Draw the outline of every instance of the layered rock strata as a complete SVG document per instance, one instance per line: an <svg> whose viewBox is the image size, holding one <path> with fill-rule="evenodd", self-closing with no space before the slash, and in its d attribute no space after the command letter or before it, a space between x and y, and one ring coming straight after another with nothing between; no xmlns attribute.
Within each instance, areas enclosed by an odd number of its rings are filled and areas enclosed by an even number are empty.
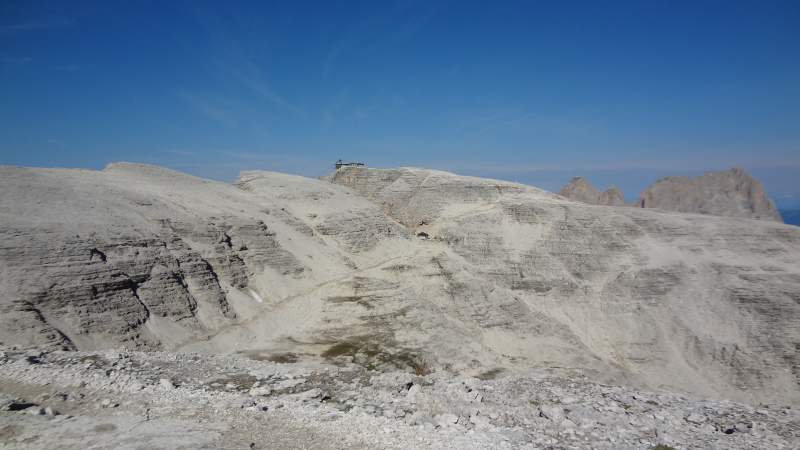
<svg viewBox="0 0 800 450"><path fill-rule="evenodd" d="M596 380L684 390L702 395L757 401L779 398L794 403L800 398L798 356L800 345L800 229L776 223L628 208L600 208L573 202L533 187L422 169L341 168L326 181L268 172L245 172L234 186L150 166L117 163L102 171L0 168L0 341L7 346L91 350L117 347L248 354L258 358L356 363L370 369L421 372L446 369L476 375L497 367L511 372L537 366L579 368Z"/></svg>

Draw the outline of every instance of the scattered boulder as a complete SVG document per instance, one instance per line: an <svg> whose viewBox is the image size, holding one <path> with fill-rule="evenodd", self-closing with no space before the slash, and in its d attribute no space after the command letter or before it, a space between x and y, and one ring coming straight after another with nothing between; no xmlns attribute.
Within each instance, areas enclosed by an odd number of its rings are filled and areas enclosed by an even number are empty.
<svg viewBox="0 0 800 450"><path fill-rule="evenodd" d="M413 384L408 390L406 396L407 400L411 403L416 403L418 397L421 391L421 387L417 384Z"/></svg>
<svg viewBox="0 0 800 450"><path fill-rule="evenodd" d="M27 414L34 415L34 416L39 415L45 415L46 413L45 408L39 407L32 407L25 410Z"/></svg>
<svg viewBox="0 0 800 450"><path fill-rule="evenodd" d="M321 399L324 395L321 389L317 388L312 388L312 389L302 392L296 395L303 401L310 401L314 399Z"/></svg>
<svg viewBox="0 0 800 450"><path fill-rule="evenodd" d="M339 372L315 369L302 373L308 384L295 387L302 392L274 392L269 399L244 396L237 390L207 389L208 381L233 367L258 373L261 378L246 380L255 394L274 378L296 376L288 373L266 375L272 364L210 355L207 362L192 360L188 365L163 354L154 357L170 359L158 365L162 378L181 381L182 395L166 395L160 390L120 391L103 377L104 367L87 368L48 357L48 364L31 367L20 361L22 381L47 388L38 390L43 403L59 400L65 381L70 387L76 378L89 380L86 386L74 387L69 397L79 398L83 391L107 408L122 396L122 409L109 424L108 410L76 407L71 411L79 417L74 426L83 426L89 434L100 433L110 447L124 443L112 433L120 425L159 426L158 436L190 435L201 438L201 446L214 446L204 439L217 439L217 430L228 430L231 441L248 443L277 435L283 445L297 438L307 448L327 448L326 443L399 448L618 448L795 448L794 426L799 414L796 410L764 404L759 409L729 401L694 399L683 395L634 391L630 387L596 384L583 377L537 370L517 373L498 379L481 381L459 374L414 379L401 372L378 373L364 368L344 377ZM24 413L42 417L17 420L39 435L60 443L48 447L80 448L80 436L55 436L62 430L51 427L60 420L45 420L59 415L54 404L48 407L29 406ZM319 440L302 441L297 432L312 423L330 423ZM140 446L159 447L154 433L141 433ZM0 402L24 402L17 397L0 393ZM411 404L408 393L424 393L424 400ZM149 374L126 368L128 375L148 379ZM335 393L337 401L324 403L327 392ZM6 427L4 438L22 429ZM481 403L474 401L479 392L486 394ZM269 410L281 415L279 422ZM154 358L143 353L136 358ZM275 430L275 424L288 428Z"/></svg>
<svg viewBox="0 0 800 450"><path fill-rule="evenodd" d="M272 390L267 386L261 386L259 387L254 387L249 390L249 395L254 396L267 396L271 394Z"/></svg>
<svg viewBox="0 0 800 450"><path fill-rule="evenodd" d="M551 405L542 405L539 409L539 415L554 422L561 422L566 417L563 408L557 406Z"/></svg>

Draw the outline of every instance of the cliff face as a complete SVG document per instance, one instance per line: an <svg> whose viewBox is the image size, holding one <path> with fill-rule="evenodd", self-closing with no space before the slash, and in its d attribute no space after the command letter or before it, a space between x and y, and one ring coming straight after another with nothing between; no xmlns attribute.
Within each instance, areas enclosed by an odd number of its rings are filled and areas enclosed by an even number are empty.
<svg viewBox="0 0 800 450"><path fill-rule="evenodd" d="M695 215L669 214L636 208L599 208L582 205L529 186L420 169L342 168L325 181L268 172L247 172L232 186L149 166L119 164L100 171L0 168L0 340L5 346L98 349L117 347L230 352L243 352L266 358L288 354L296 358L354 361L371 368L412 370L442 366L474 375L488 370L554 366L583 369L595 379L673 388L703 394L750 400L774 398L800 402L800 304L800 229L780 224Z"/></svg>
<svg viewBox="0 0 800 450"><path fill-rule="evenodd" d="M570 182L559 191L559 195L574 200L590 204L597 204L599 193L597 190L589 181L582 177L573 177Z"/></svg>
<svg viewBox="0 0 800 450"><path fill-rule="evenodd" d="M315 222L321 236L330 236L330 246L304 220L292 214L287 201L276 192L270 200L226 184L204 180L157 167L117 163L102 171L0 168L0 263L0 342L23 346L90 349L115 347L169 349L195 341L248 318L258 305L314 285L319 279L350 271L354 262L336 248L339 244L355 254L375 246L377 241L388 234L402 235L403 230L391 220L380 221L381 211L365 201L341 203L347 213L318 218ZM335 200L335 187L303 194Z"/></svg>
<svg viewBox="0 0 800 450"><path fill-rule="evenodd" d="M597 204L601 205L610 206L624 206L626 205L623 194L616 186L612 186L598 195Z"/></svg>
<svg viewBox="0 0 800 450"><path fill-rule="evenodd" d="M649 187L641 194L638 206L645 208L654 208L672 211L716 215L721 216L751 218L781 222L783 221L773 202L765 194L762 184L743 170L737 167L724 172L710 172L702 176L693 178L685 177L668 177L660 180Z"/></svg>
<svg viewBox="0 0 800 450"><path fill-rule="evenodd" d="M766 222L741 222L719 217L658 213L636 208L589 208L528 186L416 169L348 169L335 172L332 181L352 188L381 206L388 214L411 229L428 233L437 252L434 259L447 286L442 294L427 296L432 301L450 306L448 315L469 326L483 348L522 364L593 368L608 373L620 371L628 377L696 392L726 391L733 396L761 395L779 385L798 399L800 320L800 229Z"/></svg>
<svg viewBox="0 0 800 450"><path fill-rule="evenodd" d="M575 177L560 190L559 195L573 200L595 205L614 206L626 206L622 192L617 187L613 186L602 192L598 192L597 190L589 181L582 177Z"/></svg>

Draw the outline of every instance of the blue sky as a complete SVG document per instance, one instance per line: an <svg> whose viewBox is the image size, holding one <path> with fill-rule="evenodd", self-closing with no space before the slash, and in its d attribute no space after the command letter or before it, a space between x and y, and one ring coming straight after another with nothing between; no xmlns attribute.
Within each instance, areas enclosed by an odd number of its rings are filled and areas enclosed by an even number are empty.
<svg viewBox="0 0 800 450"><path fill-rule="evenodd" d="M0 164L102 168L107 162L123 160L160 164L208 177L232 181L242 169L268 169L317 176L327 173L336 158L359 160L378 167L413 165L521 181L554 190L574 175L584 175L601 187L615 182L631 197L659 176L697 173L739 165L757 175L781 203L800 197L800 1L471 2L467 1L331 2L46 2L0 1Z"/></svg>

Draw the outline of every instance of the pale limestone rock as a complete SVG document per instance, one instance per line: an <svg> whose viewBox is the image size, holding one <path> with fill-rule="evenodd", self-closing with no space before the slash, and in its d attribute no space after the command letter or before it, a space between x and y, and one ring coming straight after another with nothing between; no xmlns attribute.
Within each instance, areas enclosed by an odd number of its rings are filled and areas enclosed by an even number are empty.
<svg viewBox="0 0 800 450"><path fill-rule="evenodd" d="M422 228L432 236L429 276L435 275L447 284L426 291L427 298L441 297L439 311L481 330L481 344L501 353L547 365L556 360L569 367L591 367L603 373L614 373L617 360L636 368L636 377L694 392L725 392L724 396L759 398L779 384L790 397L799 398L796 343L800 308L794 299L800 294L800 230L767 222L743 222L719 217L658 213L636 208L590 208L523 185L410 168L394 169L343 168L331 175L331 181L358 191L408 228ZM464 345L447 347L444 330L427 331L422 320L423 333L434 333L441 338L426 344L429 351L438 346L443 354L463 351ZM452 330L465 337L475 332Z"/></svg>
<svg viewBox="0 0 800 450"><path fill-rule="evenodd" d="M797 345L800 316L800 230L782 224L627 208L600 208L577 203L529 186L420 169L339 169L328 182L266 172L245 173L235 187L151 166L118 164L101 171L0 168L0 341L6 346L81 349L131 348L210 352L241 352L259 358L288 361L310 355L320 360L353 362L380 371L397 369L420 376L444 369L489 377L534 366L576 368L596 379L678 389L702 395L758 401L768 399L800 400ZM419 404L469 417L480 404L462 385L457 395L471 406L460 411L433 404L428 392L410 396ZM296 391L303 378L275 382L272 391ZM625 408L615 402L601 407L617 413ZM410 238L424 232L430 240Z"/></svg>
<svg viewBox="0 0 800 450"><path fill-rule="evenodd" d="M702 176L692 178L686 177L671 177L663 178L647 188L641 195L637 206L644 208L654 208L671 211L707 214L722 216L760 219L779 222L783 221L773 202L766 194L761 183L740 168L734 168L723 172L709 172Z"/></svg>
<svg viewBox="0 0 800 450"><path fill-rule="evenodd" d="M575 177L559 191L559 195L573 200L595 205L614 206L625 206L624 196L620 190L615 186L609 187L606 191L600 192L587 180L582 177Z"/></svg>
<svg viewBox="0 0 800 450"><path fill-rule="evenodd" d="M626 205L623 194L616 186L611 186L606 190L599 194L597 201L597 205L614 206L624 206Z"/></svg>
<svg viewBox="0 0 800 450"><path fill-rule="evenodd" d="M272 390L267 386L262 386L260 387L254 387L249 390L249 395L254 396L267 396L271 394Z"/></svg>
<svg viewBox="0 0 800 450"><path fill-rule="evenodd" d="M582 177L574 177L569 183L562 188L559 194L567 198L589 204L597 204L599 193L595 187L586 179Z"/></svg>

